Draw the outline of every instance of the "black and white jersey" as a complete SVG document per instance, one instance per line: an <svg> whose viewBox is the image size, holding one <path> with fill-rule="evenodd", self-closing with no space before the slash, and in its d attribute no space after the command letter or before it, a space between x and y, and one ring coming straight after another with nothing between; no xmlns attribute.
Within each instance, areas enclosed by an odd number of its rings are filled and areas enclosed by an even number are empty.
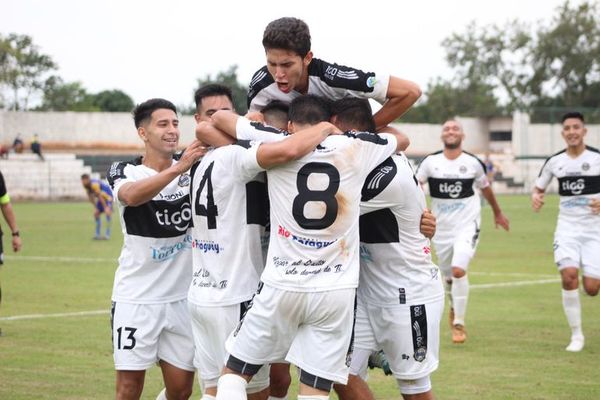
<svg viewBox="0 0 600 400"><path fill-rule="evenodd" d="M328 137L311 153L299 160L267 170L271 228L269 248L265 268L261 280L269 285L286 290L305 292L320 291L357 287L359 271L359 222L361 189L367 175L376 166L395 152L397 144L395 136L388 134L349 133ZM237 124L237 138L261 140L265 142L282 140L283 135L267 132L256 124L240 117Z"/></svg>
<svg viewBox="0 0 600 400"><path fill-rule="evenodd" d="M157 171L143 165L141 157L131 161L114 163L108 170L108 180L118 204L124 243L119 259L119 266L115 274L112 301L143 304L164 303L186 299L192 272L191 239L189 228L191 217L191 209L189 199L190 175L186 174L180 175L163 188L151 201L138 206L127 206L118 200L118 192L123 185L129 182L134 182L156 175Z"/></svg>
<svg viewBox="0 0 600 400"><path fill-rule="evenodd" d="M223 147L209 151L192 171L191 202L193 211L192 248L194 270L188 298L191 303L202 306L227 306L249 300L256 291L264 265L261 243L268 217L267 189L263 169L258 165L256 157L257 145L250 147L241 143Z"/></svg>
<svg viewBox="0 0 600 400"><path fill-rule="evenodd" d="M386 74L377 74L373 72L364 72L358 69L330 63L313 57L308 69L309 80L307 93L327 98L334 100L347 97L371 98L382 104L385 103L390 76ZM294 90L289 93L285 93L279 90L274 80L265 65L253 75L249 88L247 100L249 111L259 111L274 99L288 103L302 94Z"/></svg>
<svg viewBox="0 0 600 400"><path fill-rule="evenodd" d="M570 157L565 150L560 151L547 159L536 180L535 186L541 189L546 189L553 177L557 177L560 198L559 215L558 220L567 224L576 224L577 228L584 226L600 226L600 216L592 214L589 203L592 198L600 198L600 151L587 145L585 151L576 158Z"/></svg>
<svg viewBox="0 0 600 400"><path fill-rule="evenodd" d="M482 189L490 185L487 178L485 164L475 156L464 151L454 160L447 159L442 150L429 155L422 161L417 170L416 175L419 182L423 183L428 182L429 192L432 199L432 211L437 219L437 233L443 234L452 232L464 226L465 221L471 221L480 219L481 206L478 192L474 188Z"/></svg>
<svg viewBox="0 0 600 400"><path fill-rule="evenodd" d="M371 171L364 184L361 197L360 238L360 251L361 257L358 295L369 303L383 306L403 304L422 304L443 298L443 288L438 267L432 261L429 241L420 231L420 220L426 205L425 196L414 175L408 160L404 155L393 155Z"/></svg>

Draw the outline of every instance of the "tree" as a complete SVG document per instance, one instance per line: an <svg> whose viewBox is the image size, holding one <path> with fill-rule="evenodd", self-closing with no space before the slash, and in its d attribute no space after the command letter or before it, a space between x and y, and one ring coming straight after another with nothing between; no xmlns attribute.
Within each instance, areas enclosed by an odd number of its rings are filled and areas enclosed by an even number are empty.
<svg viewBox="0 0 600 400"><path fill-rule="evenodd" d="M248 108L246 100L247 96L247 85L243 85L238 81L237 72L237 65L232 65L225 71L218 72L214 80L209 73L203 79L198 79L197 84L198 88L211 83L218 83L229 87L232 91L235 110L242 115L246 113Z"/></svg>
<svg viewBox="0 0 600 400"><path fill-rule="evenodd" d="M57 68L56 64L52 60L50 56L40 53L37 46L33 44L32 38L30 36L11 33L6 37L0 36L0 84L9 88L12 92L13 101L10 107L14 110L28 108L29 100L33 93L42 89L44 85L44 75L48 72ZM21 98L20 93L23 94Z"/></svg>
<svg viewBox="0 0 600 400"><path fill-rule="evenodd" d="M104 90L92 96L92 103L102 111L111 112L130 112L134 107L134 103L130 96L118 89L112 90Z"/></svg>
<svg viewBox="0 0 600 400"><path fill-rule="evenodd" d="M44 87L44 92L41 105L35 109L42 111L99 111L100 109L93 102L93 97L88 94L80 82L73 82L65 83L59 76L52 76L46 80Z"/></svg>

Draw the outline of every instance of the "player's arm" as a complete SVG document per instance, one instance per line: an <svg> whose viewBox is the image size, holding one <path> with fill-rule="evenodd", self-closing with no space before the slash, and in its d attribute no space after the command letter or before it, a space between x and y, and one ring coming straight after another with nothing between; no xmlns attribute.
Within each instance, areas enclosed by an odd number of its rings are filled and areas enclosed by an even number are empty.
<svg viewBox="0 0 600 400"><path fill-rule="evenodd" d="M401 116L418 100L421 95L421 90L416 83L396 77L390 76L386 97L387 99L380 110L374 114L374 118L378 131L384 128L389 124Z"/></svg>
<svg viewBox="0 0 600 400"><path fill-rule="evenodd" d="M22 245L21 239L17 223L16 218L12 205L9 201L4 203L0 198L0 206L3 216L11 231L12 235L12 247L14 252L17 252L21 249Z"/></svg>
<svg viewBox="0 0 600 400"><path fill-rule="evenodd" d="M545 189L542 189L536 186L534 186L531 197L532 207L535 212L539 212L540 210L544 204Z"/></svg>
<svg viewBox="0 0 600 400"><path fill-rule="evenodd" d="M598 198L592 198L590 201L589 205L593 214L600 214L600 199Z"/></svg>
<svg viewBox="0 0 600 400"><path fill-rule="evenodd" d="M166 169L153 176L133 182L126 182L118 189L118 200L122 203L128 206L137 206L147 202L153 198L176 177L184 173L205 153L206 149L200 141L194 140L185 150L178 162Z"/></svg>
<svg viewBox="0 0 600 400"><path fill-rule="evenodd" d="M509 221L507 217L503 214L490 185L489 185L481 189L482 194L492 208L494 215L496 229L499 225L507 231L509 231Z"/></svg>
<svg viewBox="0 0 600 400"><path fill-rule="evenodd" d="M233 138L237 138L237 133L236 127L239 116L233 112L226 110L220 110L213 114L211 118L214 124L214 126L226 134Z"/></svg>
<svg viewBox="0 0 600 400"><path fill-rule="evenodd" d="M436 219L429 209L424 209L424 210L421 216L420 223L420 232L426 237L430 239L435 235L436 229Z"/></svg>
<svg viewBox="0 0 600 400"><path fill-rule="evenodd" d="M405 151L408 147L410 145L410 141L407 135L403 133L397 129L389 125L388 125L378 131L381 133L389 133L396 134L396 136L400 150L398 151Z"/></svg>
<svg viewBox="0 0 600 400"><path fill-rule="evenodd" d="M235 142L234 138L221 130L215 127L213 123L206 121L200 121L196 127L196 138L200 141L214 147L220 147L225 146L231 144Z"/></svg>
<svg viewBox="0 0 600 400"><path fill-rule="evenodd" d="M328 122L321 122L309 128L301 130L281 141L261 144L257 151L257 160L259 165L265 169L301 158L315 149L325 138L331 134L342 133L334 125Z"/></svg>

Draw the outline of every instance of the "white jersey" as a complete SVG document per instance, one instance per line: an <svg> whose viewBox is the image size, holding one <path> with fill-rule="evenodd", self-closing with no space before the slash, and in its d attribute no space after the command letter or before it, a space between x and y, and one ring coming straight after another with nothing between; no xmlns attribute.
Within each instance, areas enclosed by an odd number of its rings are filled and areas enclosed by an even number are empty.
<svg viewBox="0 0 600 400"><path fill-rule="evenodd" d="M430 195L432 199L432 211L437 219L437 229L436 236L450 234L461 228L466 221L480 220L481 203L477 191L473 191L474 187L481 189L489 186L485 166L476 156L464 151L454 160L447 159L442 150L429 155L422 161L417 170L416 177L420 183L428 183Z"/></svg>
<svg viewBox="0 0 600 400"><path fill-rule="evenodd" d="M558 220L558 225L570 230L583 228L600 230L600 215L592 214L589 203L592 198L600 198L600 151L587 145L585 151L576 158L572 158L563 150L548 158L543 166L535 183L536 188L544 189L548 186L553 176L558 178L560 201Z"/></svg>
<svg viewBox="0 0 600 400"><path fill-rule="evenodd" d="M141 157L131 161L113 163L108 172L108 180L118 204L124 243L119 259L119 266L115 273L112 300L118 302L145 304L165 303L186 299L192 271L191 238L189 227L191 216L191 209L189 201L189 191L190 177L187 173L177 177L166 186L150 201L138 206L127 206L118 200L118 192L123 185L129 182L134 182L157 175L157 171L143 165Z"/></svg>
<svg viewBox="0 0 600 400"><path fill-rule="evenodd" d="M359 234L358 230L360 191L366 177L370 171L396 151L397 141L393 135L382 134L359 133L329 136L311 153L297 161L267 170L271 228L269 249L262 281L274 287L286 290L303 292L322 291L357 287L359 270ZM282 135L266 132L266 128L239 117L236 130L238 138L271 141L281 140Z"/></svg>
<svg viewBox="0 0 600 400"><path fill-rule="evenodd" d="M429 241L420 231L420 220L426 205L424 194L414 175L407 158L403 155L394 155L386 160L371 172L367 178L362 189L360 227L361 256L360 279L358 295L369 303L382 306L405 304L409 305L422 304L441 299L444 294L438 267L432 261Z"/></svg>
<svg viewBox="0 0 600 400"><path fill-rule="evenodd" d="M262 168L258 165L256 157L257 145L251 147L235 144L209 151L192 170L191 203L193 208L192 249L194 270L188 298L190 302L200 306L224 306L236 304L249 300L258 288L259 278L264 266L261 243L261 236L264 232L268 216L268 208L266 185Z"/></svg>
<svg viewBox="0 0 600 400"><path fill-rule="evenodd" d="M382 104L385 102L390 78L389 74L378 74L327 62L314 57L308 67L308 88L307 93L334 100L347 97L371 98ZM249 111L259 111L273 100L279 100L289 104L294 98L301 96L301 93L294 90L288 93L280 91L266 66L256 72L253 76L249 87L247 101Z"/></svg>

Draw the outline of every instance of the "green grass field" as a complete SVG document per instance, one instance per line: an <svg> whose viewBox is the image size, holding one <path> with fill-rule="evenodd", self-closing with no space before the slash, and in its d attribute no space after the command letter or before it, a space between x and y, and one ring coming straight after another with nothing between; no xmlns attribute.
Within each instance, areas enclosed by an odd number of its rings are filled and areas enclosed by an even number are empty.
<svg viewBox="0 0 600 400"><path fill-rule="evenodd" d="M484 207L482 235L479 249L470 269L472 287L467 318L468 340L464 345L452 345L445 317L442 325L440 367L433 376L434 392L439 399L600 399L600 300L582 295L583 317L586 346L580 354L564 352L570 334L562 309L558 276L552 260L552 238L557 212L557 197L550 197L542 214L532 214L527 196L498 198L513 226L510 233L494 229L489 207ZM92 241L93 231L92 208L89 203L16 203L15 207L24 243L23 251L16 256L9 250L0 274L3 299L0 311L0 399L108 399L114 397L114 374L111 350L109 315L110 297L116 261L122 242L118 221L113 221L113 238L109 241ZM395 382L377 371L372 373L369 382L378 399L400 399ZM153 400L162 386L159 368L154 368L148 372L143 398ZM54 315L96 311L82 315ZM295 399L295 386L289 393ZM10 244L5 236L5 249ZM196 387L194 398L200 397Z"/></svg>

